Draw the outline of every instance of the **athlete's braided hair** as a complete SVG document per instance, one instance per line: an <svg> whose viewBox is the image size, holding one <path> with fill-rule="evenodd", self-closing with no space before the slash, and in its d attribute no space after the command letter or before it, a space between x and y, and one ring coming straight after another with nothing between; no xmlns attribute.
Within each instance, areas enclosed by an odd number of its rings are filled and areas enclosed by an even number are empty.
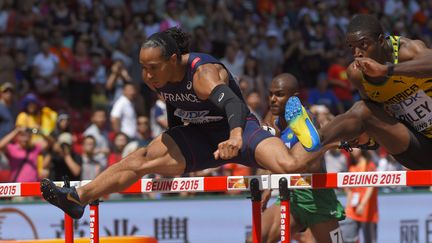
<svg viewBox="0 0 432 243"><path fill-rule="evenodd" d="M141 48L145 48L158 47L162 50L162 56L167 59L173 54L177 54L177 56L180 60L182 54L185 54L189 52L190 40L190 35L184 32L180 28L174 27L161 32L156 33L152 35L142 44Z"/></svg>
<svg viewBox="0 0 432 243"><path fill-rule="evenodd" d="M353 17L350 22L347 28L347 33L351 33L361 31L367 33L372 37L377 40L379 36L379 35L384 34L384 32L382 26L380 22L374 15L366 14L358 14Z"/></svg>

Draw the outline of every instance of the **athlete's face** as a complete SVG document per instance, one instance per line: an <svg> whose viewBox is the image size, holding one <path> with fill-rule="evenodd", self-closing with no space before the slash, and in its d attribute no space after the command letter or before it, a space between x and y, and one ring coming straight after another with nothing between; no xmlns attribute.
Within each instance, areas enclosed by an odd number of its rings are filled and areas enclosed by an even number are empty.
<svg viewBox="0 0 432 243"><path fill-rule="evenodd" d="M166 85L170 80L172 76L175 65L176 59L176 54L167 59L162 56L162 50L158 47L151 47L149 48L142 48L140 52L140 63L142 66L142 76L144 81L149 87L154 88L160 88Z"/></svg>
<svg viewBox="0 0 432 243"><path fill-rule="evenodd" d="M383 36L380 36L376 41L369 33L362 31L353 32L347 33L346 40L347 45L351 52L354 58L361 57L366 57L371 58L375 60L379 58L382 51Z"/></svg>
<svg viewBox="0 0 432 243"><path fill-rule="evenodd" d="M292 96L296 95L297 93L295 89L296 88L290 87L289 83L279 80L273 80L269 92L269 96L270 110L272 114L272 115L279 116L284 115L285 109L285 105L288 99Z"/></svg>

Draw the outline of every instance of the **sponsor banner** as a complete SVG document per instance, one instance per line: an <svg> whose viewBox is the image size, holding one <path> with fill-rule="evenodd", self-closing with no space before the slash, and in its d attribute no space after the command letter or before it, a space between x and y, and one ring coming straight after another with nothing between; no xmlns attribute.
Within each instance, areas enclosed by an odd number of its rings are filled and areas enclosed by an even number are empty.
<svg viewBox="0 0 432 243"><path fill-rule="evenodd" d="M373 172L343 173L338 173L337 176L338 183L337 184L338 187L352 187L375 186L381 187L388 186L406 186L406 171L392 171L390 172Z"/></svg>
<svg viewBox="0 0 432 243"><path fill-rule="evenodd" d="M21 184L19 183L1 183L0 186L0 197L4 197L19 196L21 195Z"/></svg>
<svg viewBox="0 0 432 243"><path fill-rule="evenodd" d="M154 179L141 179L141 184L142 192L181 192L185 191L190 192L200 192L204 191L204 177L184 177L186 178Z"/></svg>
<svg viewBox="0 0 432 243"><path fill-rule="evenodd" d="M272 175L271 178L271 188L274 189L279 189L279 180L282 178L287 178L288 188L297 189L301 189L312 188L312 174L281 174L279 175Z"/></svg>
<svg viewBox="0 0 432 243"><path fill-rule="evenodd" d="M239 191L249 191L250 189L250 183L252 179L256 178L259 182L259 186L260 190L270 189L269 188L269 175L264 175L260 176L228 176L227 179L227 190L232 191L234 190Z"/></svg>
<svg viewBox="0 0 432 243"><path fill-rule="evenodd" d="M118 236L143 235L156 237L155 230L159 227L164 228L165 236L168 243L170 233L173 237L187 237L188 242L195 243L245 242L246 235L251 231L252 214L251 201L245 198L219 197L200 199L156 200L146 200L123 202L108 201L100 203L100 236ZM420 193L380 194L378 200L379 211L378 234L378 242L408 242L425 243L427 237L431 238L432 226L432 209L430 205L432 196L430 192ZM64 214L58 209L46 203L26 204L14 204L0 204L0 241L8 239L41 239L64 238L63 218ZM75 237L90 237L89 227L92 222L90 218L90 211L87 207L82 219L74 221L74 231ZM343 205L346 201L346 197L339 197ZM178 240L173 239L169 242L184 242L184 239ZM163 234L161 229L158 234ZM158 236L162 239L163 235Z"/></svg>

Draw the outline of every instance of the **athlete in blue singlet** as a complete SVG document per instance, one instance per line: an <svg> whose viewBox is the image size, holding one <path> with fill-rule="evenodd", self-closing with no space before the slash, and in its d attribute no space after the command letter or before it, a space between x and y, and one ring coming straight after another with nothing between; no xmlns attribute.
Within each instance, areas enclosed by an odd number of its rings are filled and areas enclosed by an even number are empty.
<svg viewBox="0 0 432 243"><path fill-rule="evenodd" d="M289 153L282 141L263 130L257 120L250 112L242 98L240 91L230 73L221 63L211 56L200 53L189 53L189 36L179 29L174 28L152 35L142 44L139 59L143 69L142 73L145 84L158 93L166 100L169 129L150 143L147 147L138 150L107 169L89 184L79 188L60 188L47 179L42 180L41 185L42 194L46 200L60 208L74 218L80 218L84 210L84 205L104 195L124 190L145 175L157 173L167 177L214 167L230 162L234 162L250 166L265 168L275 173L286 173L303 170L315 159L298 161L293 155L305 157L306 150L315 150L319 145L319 137L299 101L294 98L290 100L290 125L296 131L302 131L300 139L302 144L293 148Z"/></svg>
<svg viewBox="0 0 432 243"><path fill-rule="evenodd" d="M311 233L318 242L327 243L342 242L341 234L338 221L345 218L344 209L337 199L333 189L297 189L292 191L290 204L291 224L291 233L302 232L307 228L311 228ZM282 74L275 77L272 81L269 98L270 100L270 111L275 119L270 119L266 121L268 125L275 128L275 132L282 140L288 149L294 147L299 141L296 135L287 124L286 113L286 104L289 98L298 94L298 83L296 78L290 74ZM278 202L265 210L262 217L262 242L267 243L280 242L280 209L279 202ZM316 163L317 167L302 171L310 173L317 172L325 172L325 166L320 163ZM270 195L268 190L263 196L263 206L266 205ZM318 157L317 161L323 160Z"/></svg>

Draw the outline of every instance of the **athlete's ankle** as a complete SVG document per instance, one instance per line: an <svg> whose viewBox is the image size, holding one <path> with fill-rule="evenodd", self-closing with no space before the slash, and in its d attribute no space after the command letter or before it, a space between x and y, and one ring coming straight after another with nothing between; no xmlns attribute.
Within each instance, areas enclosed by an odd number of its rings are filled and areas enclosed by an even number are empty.
<svg viewBox="0 0 432 243"><path fill-rule="evenodd" d="M81 188L76 188L76 190L79 200L81 204L81 206L87 205L89 200L85 200L87 199L85 195L84 190Z"/></svg>

